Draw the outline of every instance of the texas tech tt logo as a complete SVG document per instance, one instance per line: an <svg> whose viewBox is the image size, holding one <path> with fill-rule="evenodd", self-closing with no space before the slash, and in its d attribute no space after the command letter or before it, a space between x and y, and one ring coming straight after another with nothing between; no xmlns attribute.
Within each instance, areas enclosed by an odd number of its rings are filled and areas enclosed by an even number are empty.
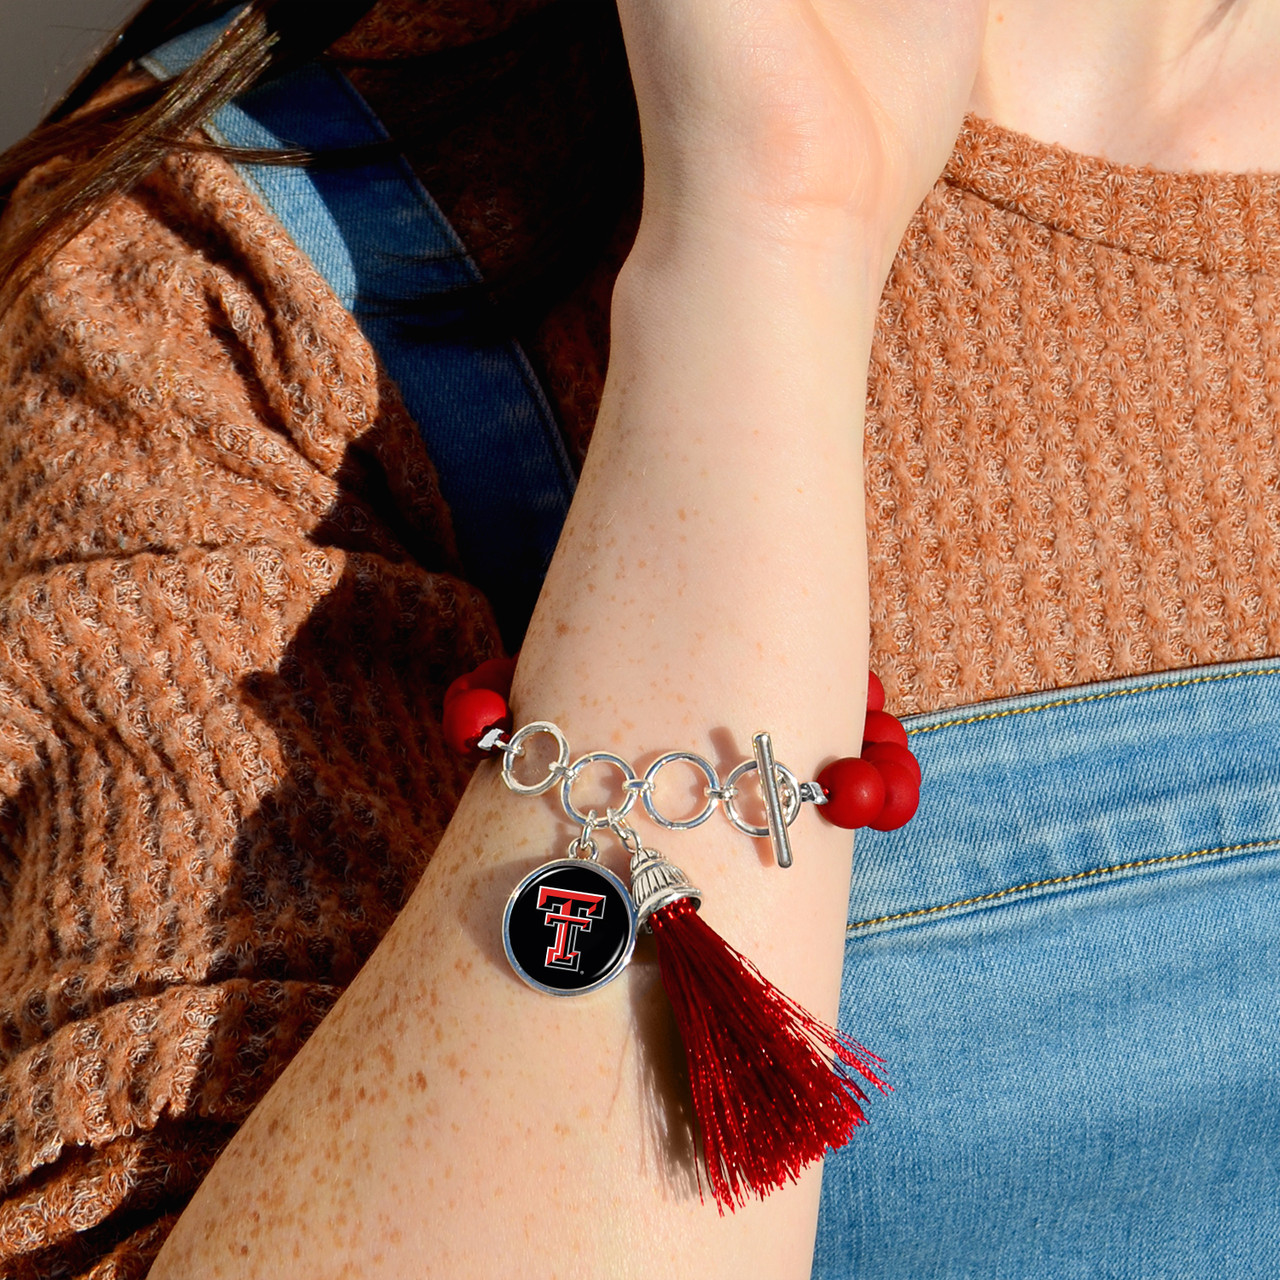
<svg viewBox="0 0 1280 1280"><path fill-rule="evenodd" d="M593 921L603 918L606 895L563 888L544 883L539 889L536 908L544 914L545 924L555 928L554 944L547 947L545 966L578 972L582 955L576 948L579 931L590 932Z"/></svg>
<svg viewBox="0 0 1280 1280"><path fill-rule="evenodd" d="M633 951L637 927L635 908L627 887L615 874L588 858L568 858L547 863L530 871L511 893L503 918L503 946L516 976L539 991L556 996L575 996L594 991L624 971Z"/></svg>

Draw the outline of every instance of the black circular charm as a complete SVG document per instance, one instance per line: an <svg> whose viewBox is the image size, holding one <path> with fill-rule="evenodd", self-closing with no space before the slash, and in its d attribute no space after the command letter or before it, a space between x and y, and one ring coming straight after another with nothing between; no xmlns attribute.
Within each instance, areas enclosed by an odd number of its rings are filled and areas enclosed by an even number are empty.
<svg viewBox="0 0 1280 1280"><path fill-rule="evenodd" d="M522 880L508 900L503 922L504 948L515 973L533 988L555 995L579 995L599 988L617 976L627 965L635 945L636 917L630 894L619 878L604 867L585 859L565 859L540 866Z"/></svg>

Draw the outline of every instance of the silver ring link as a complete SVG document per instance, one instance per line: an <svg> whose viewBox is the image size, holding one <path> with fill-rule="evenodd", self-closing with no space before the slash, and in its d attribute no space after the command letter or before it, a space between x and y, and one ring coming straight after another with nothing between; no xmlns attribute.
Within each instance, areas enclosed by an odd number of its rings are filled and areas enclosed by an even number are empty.
<svg viewBox="0 0 1280 1280"><path fill-rule="evenodd" d="M676 751L662 755L650 765L645 774L643 781L648 784L642 795L643 806L650 819L658 825L671 830L689 830L701 825L710 818L723 794L716 771L708 761L695 753ZM682 820L670 819L659 812L653 799L653 792L657 775L661 769L673 763L687 763L700 770L708 782L706 805L691 818Z"/></svg>
<svg viewBox="0 0 1280 1280"><path fill-rule="evenodd" d="M562 778L569 761L570 751L566 737L559 727L551 722L540 722L534 721L515 731L504 746L501 770L502 782L515 794L533 796L544 794ZM512 768L513 762L523 754L524 742L538 734L546 734L553 738L557 746L557 758L549 767L547 777L535 783L522 783L515 778Z"/></svg>
<svg viewBox="0 0 1280 1280"><path fill-rule="evenodd" d="M637 792L628 785L639 780L628 762L611 752L599 751L586 754L577 760L564 772L561 787L561 805L567 815L582 826L588 825L589 818L580 812L572 803L571 792L573 784L584 769L595 763L608 763L620 770L624 778L624 798L620 806L609 810L610 814L618 820L625 818L635 804Z"/></svg>

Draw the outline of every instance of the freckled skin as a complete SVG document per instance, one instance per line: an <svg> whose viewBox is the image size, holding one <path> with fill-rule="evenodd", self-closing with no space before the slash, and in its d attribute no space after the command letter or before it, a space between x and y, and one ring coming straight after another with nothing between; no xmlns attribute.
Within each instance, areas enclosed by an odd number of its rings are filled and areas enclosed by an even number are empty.
<svg viewBox="0 0 1280 1280"><path fill-rule="evenodd" d="M724 1221L699 1203L689 1172L655 1174L667 1158L648 1136L676 1086L669 1070L662 1088L649 1060L651 1036L637 1020L636 991L654 980L651 962L583 1001L546 1001L525 990L505 968L496 926L509 888L529 864L561 853L567 837L553 807L513 799L482 767L445 842L394 929L304 1052L266 1098L216 1168L165 1251L157 1277L418 1276L428 1256L433 1277L521 1275L530 1248L561 1258L565 1276L669 1275L672 1257L710 1277L726 1258L766 1260L775 1274L788 1275L786 1256L805 1257L818 1177ZM707 583L691 594L704 603L676 628L672 614L625 609L598 632L616 646L608 680L543 675L514 697L528 719L554 705L582 749L609 741L633 760L675 746L710 752L706 726L732 722L739 742L767 723L798 762L838 733L838 682L814 693L803 724L790 690L778 689L762 719L738 686L739 679L766 686L755 644L721 651L730 597L750 598L745 580L713 596ZM660 837L706 888L722 928L738 921L733 939L797 997L830 1016L835 1001L847 850L814 824L804 832L805 857L785 882L767 873L732 831L709 825L696 833ZM802 954L778 971L778 945L743 906L764 897L806 924L803 932L828 939L829 955ZM599 639L575 662L554 625L542 624L525 649L532 658L554 644L556 669L598 671L605 660ZM710 652L708 690L683 686L679 702L644 675L655 668L679 674L692 647ZM635 605L648 577L670 598L663 565L651 555L609 577L611 592ZM587 593L576 592L566 611L575 638ZM622 1224L611 1240L600 1241L599 1221ZM856 655L822 664L845 671ZM396 1223L395 1233L368 1227L385 1219Z"/></svg>
<svg viewBox="0 0 1280 1280"><path fill-rule="evenodd" d="M558 1000L531 993L506 967L497 928L510 887L532 866L562 854L571 833L554 803L510 796L490 762L480 767L449 830L399 919L316 1034L250 1117L185 1212L148 1280L521 1277L799 1280L808 1273L820 1173L725 1218L698 1201L671 1025L651 958L639 957L624 977L586 998ZM520 720L557 719L577 753L611 744L630 761L681 748L720 758L719 731L732 737L739 761L753 731L769 729L784 761L801 772L845 741L866 687L859 429L871 319L878 288L856 229L820 222L820 243L785 244L738 228L723 200L705 226L648 222L615 292L612 364L589 460L523 650L512 699ZM786 874L724 822L683 833L644 831L705 890L704 916L794 998L831 1019L838 993L849 857L847 836L807 813L794 833L797 864ZM792 584L818 579L827 589L805 597ZM603 856L618 871L626 864L611 845Z"/></svg>

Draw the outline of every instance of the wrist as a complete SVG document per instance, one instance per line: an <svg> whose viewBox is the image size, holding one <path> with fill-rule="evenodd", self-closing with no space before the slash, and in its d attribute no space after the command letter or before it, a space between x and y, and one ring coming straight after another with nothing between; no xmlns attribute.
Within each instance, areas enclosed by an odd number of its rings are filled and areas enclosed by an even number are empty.
<svg viewBox="0 0 1280 1280"><path fill-rule="evenodd" d="M647 353L664 363L643 365L670 393L674 380L697 381L697 370L721 403L732 404L749 387L766 401L790 397L791 409L813 425L828 416L796 398L795 378L821 391L829 410L846 425L860 411L873 326L883 284L878 245L858 222L810 214L783 222L737 206L713 215L703 207L646 216L613 290L610 372L615 381Z"/></svg>
<svg viewBox="0 0 1280 1280"><path fill-rule="evenodd" d="M768 202L708 187L653 197L646 189L644 212L627 265L629 274L655 279L678 273L688 279L705 279L719 267L734 278L735 290L759 284L768 288L819 278L826 280L830 292L840 291L847 302L874 310L903 229L883 219L840 208Z"/></svg>

